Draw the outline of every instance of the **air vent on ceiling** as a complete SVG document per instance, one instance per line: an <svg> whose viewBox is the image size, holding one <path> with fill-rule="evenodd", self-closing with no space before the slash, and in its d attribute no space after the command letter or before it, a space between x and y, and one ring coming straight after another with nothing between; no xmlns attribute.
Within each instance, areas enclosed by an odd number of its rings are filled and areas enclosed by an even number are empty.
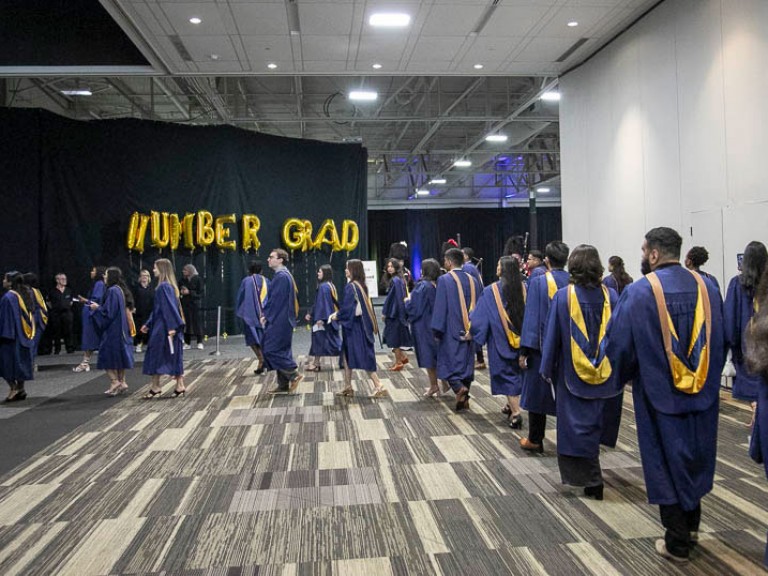
<svg viewBox="0 0 768 576"><path fill-rule="evenodd" d="M470 33L471 35L475 36L479 34L487 24L495 10L499 4L501 0L492 0L483 13Z"/></svg>
<svg viewBox="0 0 768 576"><path fill-rule="evenodd" d="M290 34L295 36L301 33L298 4L296 0L286 0L287 17Z"/></svg>
<svg viewBox="0 0 768 576"><path fill-rule="evenodd" d="M183 60L188 62L192 62L193 60L190 54L186 48L178 35L170 35L169 38L171 42L176 49L180 56Z"/></svg>
<svg viewBox="0 0 768 576"><path fill-rule="evenodd" d="M556 62L564 62L568 58L585 43L588 41L588 38L580 38L557 59Z"/></svg>

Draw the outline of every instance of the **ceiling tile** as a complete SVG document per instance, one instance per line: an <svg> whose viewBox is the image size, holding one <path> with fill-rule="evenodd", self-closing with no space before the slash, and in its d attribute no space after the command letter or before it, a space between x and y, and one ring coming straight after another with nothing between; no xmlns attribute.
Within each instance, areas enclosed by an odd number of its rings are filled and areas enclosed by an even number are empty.
<svg viewBox="0 0 768 576"><path fill-rule="evenodd" d="M352 4L320 3L313 4L301 3L299 7L299 16L302 34L327 36L336 35L349 35L351 27L354 8Z"/></svg>
<svg viewBox="0 0 768 576"><path fill-rule="evenodd" d="M348 42L346 38L335 36L313 36L301 34L302 49L305 59L310 58L314 61L317 61L326 59L346 62L348 53Z"/></svg>
<svg viewBox="0 0 768 576"><path fill-rule="evenodd" d="M160 6L177 34L182 36L191 35L214 35L225 34L226 30L222 21L218 5L209 3L188 3L184 2L174 3L163 2ZM203 23L196 25L189 22L190 17L200 17Z"/></svg>
<svg viewBox="0 0 768 576"><path fill-rule="evenodd" d="M408 72L415 73L431 74L439 72L448 72L451 68L451 61L437 61L431 60L429 61L412 61L407 64L406 68Z"/></svg>
<svg viewBox="0 0 768 576"><path fill-rule="evenodd" d="M541 36L553 36L566 37L575 39L586 36L596 35L598 30L596 26L613 12L614 8L602 6L589 6L575 7L567 6L560 9L543 28L539 32ZM571 21L576 21L580 24L576 27L570 27L566 24Z"/></svg>
<svg viewBox="0 0 768 576"><path fill-rule="evenodd" d="M330 60L314 61L309 61L305 60L303 64L306 72L318 73L337 72L345 72L347 69L347 65L346 61L334 61Z"/></svg>
<svg viewBox="0 0 768 576"><path fill-rule="evenodd" d="M381 35L365 35L361 37L358 52L356 58L357 61L364 60L368 61L387 60L400 60L405 46L404 38L400 34L394 35L385 34Z"/></svg>
<svg viewBox="0 0 768 576"><path fill-rule="evenodd" d="M289 34L285 3L252 3L246 4L234 3L230 5L241 35L268 35Z"/></svg>
<svg viewBox="0 0 768 576"><path fill-rule="evenodd" d="M266 66L267 62L292 61L292 54L289 36L242 36L243 46L255 72Z"/></svg>
<svg viewBox="0 0 768 576"><path fill-rule="evenodd" d="M481 36L522 36L530 34L535 26L541 24L544 17L552 10L551 6L544 5L526 6L507 6L502 3L494 12L491 18L481 32Z"/></svg>
<svg viewBox="0 0 768 576"><path fill-rule="evenodd" d="M513 52L523 39L522 37L478 37L464 56L463 60L475 63L498 62L506 60L509 55Z"/></svg>
<svg viewBox="0 0 768 576"><path fill-rule="evenodd" d="M200 72L213 74L234 73L238 73L243 72L243 68L239 61L209 61L205 62L197 62L196 64Z"/></svg>
<svg viewBox="0 0 768 576"><path fill-rule="evenodd" d="M215 54L219 56L219 60L224 61L230 61L237 60L237 56L229 36L189 36L180 38L190 54L195 61L202 62L211 61L210 55Z"/></svg>
<svg viewBox="0 0 768 576"><path fill-rule="evenodd" d="M483 7L475 5L449 5L447 6L434 6L431 10L426 22L421 31L421 36L465 36L471 32L475 24L481 16L483 12Z"/></svg>
<svg viewBox="0 0 768 576"><path fill-rule="evenodd" d="M548 38L538 37L532 39L528 45L515 56L514 61L521 62L553 62L572 46L576 40L571 38Z"/></svg>
<svg viewBox="0 0 768 576"><path fill-rule="evenodd" d="M432 60L451 60L455 57L464 39L457 37L451 36L449 37L421 37L418 41L412 54L410 59L424 62Z"/></svg>

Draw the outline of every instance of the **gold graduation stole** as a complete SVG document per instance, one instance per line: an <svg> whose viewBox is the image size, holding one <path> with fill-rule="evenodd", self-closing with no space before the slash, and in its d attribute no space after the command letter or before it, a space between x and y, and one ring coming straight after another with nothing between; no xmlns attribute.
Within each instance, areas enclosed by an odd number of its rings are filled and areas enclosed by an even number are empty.
<svg viewBox="0 0 768 576"><path fill-rule="evenodd" d="M120 291L123 300L121 304L122 307L125 311L127 323L129 329L129 333L131 338L135 337L137 332L133 315L132 311L127 307L125 300L125 294L120 287Z"/></svg>
<svg viewBox="0 0 768 576"><path fill-rule="evenodd" d="M34 319L29 312L23 299L18 292L11 290L10 293L14 294L17 298L20 311L20 316L22 329L27 339L31 340L35 338L36 328Z"/></svg>
<svg viewBox="0 0 768 576"><path fill-rule="evenodd" d="M493 283L491 287L499 316L506 335L509 346L516 351L520 348L520 335L515 333L512 328L512 323L503 305L498 285L498 283ZM525 286L523 284L523 290L524 302L526 298Z"/></svg>
<svg viewBox="0 0 768 576"><path fill-rule="evenodd" d="M593 357L590 353L592 348L583 314L576 293L575 287L572 283L568 288L568 307L570 319L570 347L574 371L583 382L593 385L603 384L612 375L612 367L605 351L606 345L605 335L607 326L611 316L611 310L609 293L607 287L602 286L604 300L601 321Z"/></svg>
<svg viewBox="0 0 768 576"><path fill-rule="evenodd" d="M474 283L471 277L468 276L470 288L470 303L468 309L466 302L462 284L456 272L453 270L449 272L456 284L458 292L463 323L465 332L469 334L470 328L469 313L474 309L476 302L476 291Z"/></svg>
<svg viewBox="0 0 768 576"><path fill-rule="evenodd" d="M290 277L294 292L294 308L296 319L299 315L299 309L300 309L299 305L298 296L298 288L295 282L294 278L290 272L289 273L286 268L286 272Z"/></svg>
<svg viewBox="0 0 768 576"><path fill-rule="evenodd" d="M401 278L402 282L403 280L404 289L406 296L404 300L409 298L410 296L409 288L408 287L408 282L404 279L406 278Z"/></svg>
<svg viewBox="0 0 768 576"><path fill-rule="evenodd" d="M337 291L335 285L331 282L327 282L330 287L334 312L336 312L339 310L338 301Z"/></svg>
<svg viewBox="0 0 768 576"><path fill-rule="evenodd" d="M267 297L268 293L268 289L266 280L262 277L262 283L261 288L259 292L259 299L262 306Z"/></svg>
<svg viewBox="0 0 768 576"><path fill-rule="evenodd" d="M674 386L677 390L689 394L696 394L702 389L708 377L709 365L709 347L711 332L711 310L708 292L702 279L698 274L692 273L697 283L697 297L690 343L684 355L673 323L666 306L663 289L656 273L646 275L650 283L656 301L665 349L673 379Z"/></svg>
<svg viewBox="0 0 768 576"><path fill-rule="evenodd" d="M362 297L365 303L365 308L373 326L373 330L374 334L379 334L379 329L376 317L374 313L373 307L371 301L366 292L358 281L354 281L353 283L359 290Z"/></svg>
<svg viewBox="0 0 768 576"><path fill-rule="evenodd" d="M48 320L48 310L41 292L36 288L32 288L34 295L40 310L41 315L41 319L44 326L47 326Z"/></svg>
<svg viewBox="0 0 768 576"><path fill-rule="evenodd" d="M558 287L551 271L545 273L546 282L547 282L548 297L550 301L553 299L558 289Z"/></svg>

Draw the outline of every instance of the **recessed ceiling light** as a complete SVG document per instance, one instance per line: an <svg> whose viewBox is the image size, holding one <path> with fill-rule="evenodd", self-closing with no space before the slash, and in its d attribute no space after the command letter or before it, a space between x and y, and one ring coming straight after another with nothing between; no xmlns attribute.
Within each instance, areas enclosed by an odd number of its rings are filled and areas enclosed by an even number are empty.
<svg viewBox="0 0 768 576"><path fill-rule="evenodd" d="M456 160L453 165L457 167L468 167L472 165L472 162L468 160Z"/></svg>
<svg viewBox="0 0 768 576"><path fill-rule="evenodd" d="M560 101L561 97L560 93L555 91L550 91L552 92L545 92L541 97L542 100L549 101Z"/></svg>
<svg viewBox="0 0 768 576"><path fill-rule="evenodd" d="M219 60L220 56L217 54L210 54L211 61L212 60Z"/></svg>
<svg viewBox="0 0 768 576"><path fill-rule="evenodd" d="M267 66L270 69L276 69L278 67L277 64L273 63L268 63Z"/></svg>
<svg viewBox="0 0 768 576"><path fill-rule="evenodd" d="M369 25L377 27L386 27L395 28L406 27L410 22L410 15L403 13L373 13L369 19Z"/></svg>
<svg viewBox="0 0 768 576"><path fill-rule="evenodd" d="M382 68L382 65L378 63L374 63L372 66L373 69L377 69L377 70Z"/></svg>
<svg viewBox="0 0 768 576"><path fill-rule="evenodd" d="M576 27L580 24L576 21L571 21L567 23L568 28L569 27Z"/></svg>
<svg viewBox="0 0 768 576"><path fill-rule="evenodd" d="M447 180L444 178L434 178L429 181L429 184L446 184Z"/></svg>
<svg viewBox="0 0 768 576"><path fill-rule="evenodd" d="M484 66L482 64L478 63L476 65L475 63L473 67L478 70L483 69Z"/></svg>
<svg viewBox="0 0 768 576"><path fill-rule="evenodd" d="M197 17L191 17L189 20L190 23L197 25L201 24L202 20L201 18Z"/></svg>
<svg viewBox="0 0 768 576"><path fill-rule="evenodd" d="M89 89L73 89L71 90L61 90L60 93L67 96L92 96L92 91Z"/></svg>
<svg viewBox="0 0 768 576"><path fill-rule="evenodd" d="M546 187L540 187L535 190L539 193L546 193L550 192L550 188Z"/></svg>
<svg viewBox="0 0 768 576"><path fill-rule="evenodd" d="M505 142L508 140L508 136L503 134L491 134L487 136L486 136L485 140L489 142Z"/></svg>
<svg viewBox="0 0 768 576"><path fill-rule="evenodd" d="M421 196L431 195L430 194L430 190L426 189L417 189L416 191L416 195Z"/></svg>
<svg viewBox="0 0 768 576"><path fill-rule="evenodd" d="M356 91L351 91L348 96L349 100L360 101L373 101L377 99L378 95L376 91L369 91L360 90Z"/></svg>

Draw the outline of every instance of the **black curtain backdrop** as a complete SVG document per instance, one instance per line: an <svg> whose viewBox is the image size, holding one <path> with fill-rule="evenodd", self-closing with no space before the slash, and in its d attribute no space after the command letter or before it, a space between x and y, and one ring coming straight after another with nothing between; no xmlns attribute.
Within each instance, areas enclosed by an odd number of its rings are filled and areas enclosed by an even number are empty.
<svg viewBox="0 0 768 576"><path fill-rule="evenodd" d="M88 272L95 265L118 265L132 282L141 268L150 268L157 257L173 259L178 277L184 264L194 263L205 282L206 334L215 334L215 307L225 306L226 332L238 331L231 312L239 283L250 259L261 259L268 274L266 259L271 249L282 246L281 231L283 223L289 216L311 220L316 233L325 219L333 219L340 233L343 219L355 220L360 230L360 243L355 251L331 253L327 246L320 251L293 252L289 267L295 275L302 307L310 306L314 298L317 267L331 261L339 288L344 284L343 264L347 257L366 259L368 243L366 221L366 150L358 144L333 144L263 135L226 126L185 126L132 119L84 122L69 120L41 110L0 108L0 182L3 205L0 215L0 263L3 271L14 269L39 273L43 290L53 287L56 272L66 272L75 291L84 294L89 290ZM222 252L215 248L159 252L151 247L148 229L144 255L126 249L126 236L130 215L135 211L149 215L151 210L180 214L208 210L215 216L236 213L238 223L230 228L238 250ZM240 222L242 214L254 213L261 219L260 252L247 254L241 249Z"/></svg>
<svg viewBox="0 0 768 576"><path fill-rule="evenodd" d="M529 209L522 208L505 208L405 210L372 210L368 212L369 253L372 260L376 260L379 265L380 274L392 243L403 240L407 242L411 261L407 265L417 267L415 260L430 258L439 259L441 245L449 238L457 239L460 233L461 245L473 248L476 258L483 258L482 269L483 279L486 284L495 278L496 263L502 254L505 242L512 235L524 236L529 230ZM538 245L543 248L548 242L561 239L562 229L560 207L537 208Z"/></svg>

